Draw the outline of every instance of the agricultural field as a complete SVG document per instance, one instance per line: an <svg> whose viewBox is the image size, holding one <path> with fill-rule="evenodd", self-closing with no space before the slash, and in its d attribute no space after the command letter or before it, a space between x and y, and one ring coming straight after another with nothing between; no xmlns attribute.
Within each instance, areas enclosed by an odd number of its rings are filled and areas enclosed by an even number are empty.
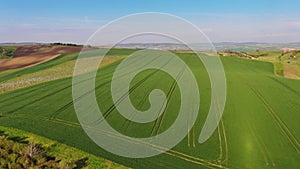
<svg viewBox="0 0 300 169"><path fill-rule="evenodd" d="M51 61L41 65L36 66L39 67L47 67L48 64L53 65L50 67L45 69L39 68L37 69L40 70L32 73L22 75L23 73L21 72L26 72L26 68L25 70L19 70L15 73L16 70L4 71L2 74L0 71L0 76L2 75L8 74L13 75L13 71L15 74L14 78L13 76L8 76L10 80L5 80L1 82L0 83L0 93L4 93L5 92L14 90L49 81L63 78L70 77L73 75L73 71L76 61L75 59L78 54L79 53L69 53L59 57L58 62L51 63L53 62ZM127 56L125 55L113 55L115 56L108 57L104 57L101 66L104 66L123 58ZM62 62L61 60L62 56L64 58Z"/></svg>
<svg viewBox="0 0 300 169"><path fill-rule="evenodd" d="M21 69L0 72L0 85L38 77L43 77L47 74L52 74L58 78L51 78L26 85L14 87L4 90L0 96L0 126L14 128L42 136L81 150L98 157L104 158L131 168L146 169L168 168L172 169L228 168L300 168L300 145L299 141L300 135L299 121L300 117L300 80L288 79L274 74L274 64L270 62L230 57L220 57L224 65L227 81L227 99L224 113L218 127L210 139L202 144L198 143L199 134L207 116L210 105L211 92L209 77L207 72L201 61L194 53L180 53L176 55L187 64L194 74L198 83L201 103L199 112L195 124L186 137L173 149L155 157L133 159L118 156L108 152L97 146L85 133L79 123L73 106L72 91L72 82L71 71L78 53L62 54L50 61L34 66ZM121 116L113 103L110 88L113 74L123 58L136 51L132 49L113 49L107 54L108 62L97 72L95 94L106 121L119 132L132 137L147 137L161 133L168 129L176 119L180 106L180 90L173 78L164 72L151 69L139 73L132 81L129 95L134 106L141 111L149 108L150 104L147 98L152 89L161 89L167 96L168 102L162 116L152 122L141 124L130 121ZM66 66L65 76L54 72L60 70ZM203 54L202 57L214 57ZM157 151L165 148L158 147ZM86 51L93 55L92 51ZM180 78L180 71L177 77ZM146 65L150 63L142 63Z"/></svg>
<svg viewBox="0 0 300 169"><path fill-rule="evenodd" d="M244 52L239 52L235 51L235 52L230 51L224 52L220 52L221 55L226 56L231 56L235 57L252 59L257 60L265 61L273 63L275 67L274 68L274 72L276 75L283 76L289 78L296 79L300 79L300 51L298 50L290 51L274 50L270 51L262 50L254 50L250 51Z"/></svg>

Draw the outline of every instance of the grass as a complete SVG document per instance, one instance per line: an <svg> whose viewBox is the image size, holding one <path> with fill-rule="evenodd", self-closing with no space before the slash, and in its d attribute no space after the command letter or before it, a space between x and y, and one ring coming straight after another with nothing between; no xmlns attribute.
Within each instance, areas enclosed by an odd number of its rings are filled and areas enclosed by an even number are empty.
<svg viewBox="0 0 300 169"><path fill-rule="evenodd" d="M274 64L275 74L279 75L280 76L288 77L289 78L300 79L300 71L299 73L300 67L300 52L292 52L284 53L281 51L253 51L247 53L252 54L258 56L258 60L266 61L271 62Z"/></svg>
<svg viewBox="0 0 300 169"><path fill-rule="evenodd" d="M77 56L78 56L78 52L73 52L75 53L66 53L59 56L49 61L32 67L22 68L24 69L18 69L13 71L9 71L9 73L6 73L6 71L2 72L0 72L0 74L5 74L0 76L0 82L4 82L8 80L13 78L22 76L40 71L45 70L58 65L69 61L76 60ZM137 50L125 49L124 50L118 49L113 49L108 52L106 56L125 56ZM97 56L97 49L96 51L92 50L93 51L89 51L85 52L87 56L88 55L93 56Z"/></svg>
<svg viewBox="0 0 300 169"><path fill-rule="evenodd" d="M275 74L280 76L284 76L284 67L282 63L278 62L275 62L273 63L274 65Z"/></svg>
<svg viewBox="0 0 300 169"><path fill-rule="evenodd" d="M75 67L76 60L69 60L71 61L66 60L66 61L60 63L56 65L31 73L20 76L19 75L13 78L7 80L1 83L0 84L0 93L2 93L18 89L45 82L59 79L63 78L70 77L73 75L74 65ZM125 57L124 55L119 56L117 55L111 55L113 56L108 56L103 58L101 65L102 67L121 59ZM64 56L62 59L66 57L71 57L78 56L73 53ZM9 75L18 70L15 70L11 71L3 72L3 76L4 74L5 73Z"/></svg>
<svg viewBox="0 0 300 169"><path fill-rule="evenodd" d="M274 67L272 63L228 57L221 57L224 65L227 78L227 101L224 114L221 122L211 138L203 144L199 144L197 140L206 117L210 106L210 84L208 75L200 60L193 53L185 54L178 54L181 59L188 64L196 77L199 87L201 104L198 117L194 126L187 137L171 150L158 156L142 159L133 159L121 157L110 153L100 148L87 137L79 124L73 107L71 78L63 78L4 93L0 96L0 125L24 130L79 149L88 153L105 158L132 168L170 168L175 169L187 168L191 169L206 168L298 168L300 164L299 145L300 130L298 124L300 105L300 81L282 78L274 75ZM124 134L134 137L144 137L163 132L169 128L177 117L180 101L180 92L172 77L164 72L151 69L140 73L132 80L130 97L133 104L138 110L146 110L150 106L147 96L154 89L158 88L165 92L169 99L167 107L162 117L153 122L140 124L129 121L122 117L115 108L110 93L110 83L113 73L120 61L116 61L100 69L96 78L96 88L95 92L99 105L107 120L115 129ZM52 67L61 62L59 58L46 64L29 68L21 73L29 74ZM117 49L110 55L127 55L135 51ZM9 79L10 75L6 74L0 77L0 79ZM70 61L75 58L62 58L60 59Z"/></svg>
<svg viewBox="0 0 300 169"><path fill-rule="evenodd" d="M36 145L42 145L46 152L48 156L54 157L59 160L59 163L62 164L74 163L75 164L80 161L82 161L82 166L86 166L82 168L103 168L108 169L106 168L115 169L120 169L127 168L112 162L95 156L82 151L77 149L55 141L27 132L13 128L6 127L0 126L0 131L1 135L5 135L8 139L15 140L15 144L21 144L28 143Z"/></svg>

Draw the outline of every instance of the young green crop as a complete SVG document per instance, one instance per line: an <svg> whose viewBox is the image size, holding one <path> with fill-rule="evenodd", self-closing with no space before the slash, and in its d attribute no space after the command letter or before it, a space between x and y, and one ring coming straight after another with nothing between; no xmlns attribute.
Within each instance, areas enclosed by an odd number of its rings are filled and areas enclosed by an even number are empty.
<svg viewBox="0 0 300 169"><path fill-rule="evenodd" d="M193 72L198 83L201 100L199 113L194 126L186 138L171 150L158 156L142 159L129 159L112 154L100 148L88 138L82 129L78 121L73 106L71 77L48 82L22 89L2 94L0 98L0 125L18 128L27 131L70 145L92 154L103 157L132 168L148 168L152 169L163 168L177 169L186 168L192 169L205 168L296 168L300 166L299 148L299 127L298 123L300 106L300 81L282 78L274 75L274 68L272 63L228 57L222 57L227 79L227 101L224 114L219 126L210 139L203 144L199 144L197 140L207 115L210 105L210 84L207 72L200 60L193 54L179 54L180 58L186 63ZM130 96L133 105L140 110L145 110L149 108L148 94L154 89L158 88L165 92L169 99L169 103L162 117L153 122L142 124L135 123L122 117L116 109L111 97L110 84L113 73L120 61L117 61L99 70L96 79L96 94L98 103L108 122L117 130L126 135L134 137L146 137L163 132L171 126L177 116L180 103L180 92L178 86L173 83L174 79L164 72L151 69L138 74L131 83L132 90ZM114 53L120 55L123 51L119 49ZM32 70L28 69L27 74L35 71L33 66ZM125 54L131 53L126 49Z"/></svg>

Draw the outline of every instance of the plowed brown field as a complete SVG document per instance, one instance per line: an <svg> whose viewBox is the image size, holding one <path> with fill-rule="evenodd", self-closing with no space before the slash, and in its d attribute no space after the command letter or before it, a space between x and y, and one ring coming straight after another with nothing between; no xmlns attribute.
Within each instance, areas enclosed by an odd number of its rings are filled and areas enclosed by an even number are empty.
<svg viewBox="0 0 300 169"><path fill-rule="evenodd" d="M0 60L0 71L5 70L20 68L35 65L52 59L64 53L74 52L78 52L82 49L81 47L71 46L54 46L50 45L48 46L34 45L32 46L24 46L20 47L15 51L14 56L13 58L9 59L4 59Z"/></svg>

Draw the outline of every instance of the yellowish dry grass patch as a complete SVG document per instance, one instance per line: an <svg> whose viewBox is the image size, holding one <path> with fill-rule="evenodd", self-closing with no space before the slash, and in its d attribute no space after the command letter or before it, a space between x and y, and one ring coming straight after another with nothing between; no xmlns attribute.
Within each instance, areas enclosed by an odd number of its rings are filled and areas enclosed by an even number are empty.
<svg viewBox="0 0 300 169"><path fill-rule="evenodd" d="M50 68L48 69L36 72L22 76L11 79L7 81L3 82L0 83L0 94L6 92L21 88L27 87L33 85L45 82L59 79L63 78L70 77L73 75L74 65L75 67L76 60L72 60ZM109 56L103 58L102 62L100 67L102 67L112 63L125 57L127 56ZM1 76L3 73L3 75L10 72L11 71L16 71L14 70L10 70L7 72L1 72Z"/></svg>
<svg viewBox="0 0 300 169"><path fill-rule="evenodd" d="M299 66L295 64L291 65L293 64L285 64L284 67L284 73L285 77L295 79L300 79L300 66Z"/></svg>

